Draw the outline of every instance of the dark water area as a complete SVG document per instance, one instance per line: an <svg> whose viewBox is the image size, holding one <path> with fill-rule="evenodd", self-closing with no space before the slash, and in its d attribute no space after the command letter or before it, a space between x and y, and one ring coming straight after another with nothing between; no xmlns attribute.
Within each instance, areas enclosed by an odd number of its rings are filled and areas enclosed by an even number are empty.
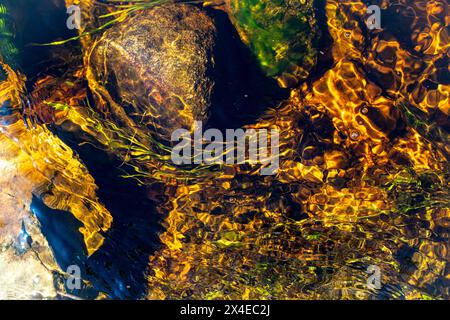
<svg viewBox="0 0 450 320"><path fill-rule="evenodd" d="M41 227L42 234L44 235L53 251L56 261L61 268L61 269L66 270L71 265L84 265L87 257L87 252L82 234L78 231L83 225L69 212L52 209L45 205L41 199L33 195L33 200L31 206L31 210L38 219Z"/></svg>
<svg viewBox="0 0 450 320"><path fill-rule="evenodd" d="M318 58L316 66L311 71L310 75L306 81L310 84L321 77L327 71L332 67L334 63L332 53L332 48L333 40L329 32L327 24L327 20L325 8L326 2L325 0L315 0L314 4L316 19L320 31L320 36L316 40L315 46L318 52Z"/></svg>
<svg viewBox="0 0 450 320"><path fill-rule="evenodd" d="M51 42L70 38L77 34L76 30L70 30L66 27L67 15L64 1L61 0L57 1L13 0L3 0L2 3L8 8L14 24L13 30L15 38L14 43L19 52L18 67L30 79L45 71L47 66L51 64L51 60L54 55L55 48L60 51L63 47L45 46Z"/></svg>
<svg viewBox="0 0 450 320"><path fill-rule="evenodd" d="M211 117L204 129L215 128L222 130L229 128L235 129L254 122L270 107L275 107L282 101L288 99L290 90L280 88L275 79L266 77L257 60L252 54L248 46L243 43L226 13L206 7L207 14L213 18L217 31L217 38L214 50L214 59L218 69L215 74L211 75L215 82L215 89L212 97L211 108Z"/></svg>
<svg viewBox="0 0 450 320"><path fill-rule="evenodd" d="M138 186L134 180L122 178L127 173L119 160L99 149L89 144L78 145L83 142L83 135L63 131L59 128L54 128L54 132L77 153L81 160L87 167L94 178L98 187L98 195L100 202L104 204L113 217L112 228L105 234L105 241L101 248L84 262L85 277L94 284L94 288L105 293L112 299L132 299L141 298L146 292L146 271L148 267L148 257L154 253L159 247L158 233L162 231L160 222L161 218L156 211L154 201L150 200L148 194L149 188Z"/></svg>

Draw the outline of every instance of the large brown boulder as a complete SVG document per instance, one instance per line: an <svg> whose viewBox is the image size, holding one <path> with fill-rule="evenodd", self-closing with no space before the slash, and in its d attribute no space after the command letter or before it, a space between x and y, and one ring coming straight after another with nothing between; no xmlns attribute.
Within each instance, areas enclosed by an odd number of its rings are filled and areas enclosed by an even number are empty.
<svg viewBox="0 0 450 320"><path fill-rule="evenodd" d="M213 52L216 30L212 19L197 7L184 4L157 6L157 7L143 11L106 31L95 44L90 57L90 65L97 82L106 89L108 93L124 112L117 112L117 106L112 113L119 118L125 115L141 128L154 128L166 138L176 128L190 128L195 120L207 121L214 83L211 77L211 70L214 66Z"/></svg>

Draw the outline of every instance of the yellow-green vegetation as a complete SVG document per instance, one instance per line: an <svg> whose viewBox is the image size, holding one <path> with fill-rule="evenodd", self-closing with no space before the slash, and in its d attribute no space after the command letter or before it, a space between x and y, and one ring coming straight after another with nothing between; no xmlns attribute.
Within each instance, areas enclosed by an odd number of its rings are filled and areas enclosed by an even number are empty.
<svg viewBox="0 0 450 320"><path fill-rule="evenodd" d="M243 37L248 43L253 53L258 59L265 72L270 76L277 76L297 66L307 69L314 65L317 53L314 43L318 35L318 31L315 21L312 1L300 0L232 0L231 9L236 24Z"/></svg>
<svg viewBox="0 0 450 320"><path fill-rule="evenodd" d="M14 44L14 33L12 32L13 28L10 15L8 9L5 5L0 3L0 60L14 68L17 62L18 50ZM0 81L6 75L2 74L3 71L0 68Z"/></svg>

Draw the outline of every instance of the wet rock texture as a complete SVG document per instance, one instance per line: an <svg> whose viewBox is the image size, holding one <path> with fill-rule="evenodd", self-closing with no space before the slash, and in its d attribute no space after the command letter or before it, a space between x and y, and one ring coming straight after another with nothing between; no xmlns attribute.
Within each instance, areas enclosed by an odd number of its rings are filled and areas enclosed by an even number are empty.
<svg viewBox="0 0 450 320"><path fill-rule="evenodd" d="M159 133L169 133L178 127L190 128L194 120L206 120L208 116L208 109L214 84L209 72L213 66L213 47L216 30L212 19L199 9L192 5L179 5L160 6L143 12L109 29L96 44L91 56L91 65L99 83L104 86L119 105L127 105L125 112L137 125L156 127Z"/></svg>

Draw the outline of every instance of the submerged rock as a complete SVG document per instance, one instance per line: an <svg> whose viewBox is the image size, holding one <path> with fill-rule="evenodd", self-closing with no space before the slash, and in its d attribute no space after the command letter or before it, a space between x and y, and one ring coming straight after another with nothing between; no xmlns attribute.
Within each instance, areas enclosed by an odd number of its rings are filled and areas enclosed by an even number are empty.
<svg viewBox="0 0 450 320"><path fill-rule="evenodd" d="M319 36L319 29L316 22L312 0L227 0L227 9L243 40L247 43L265 71L270 76L279 76L286 73L299 77L304 77L315 64L318 52L315 48L315 43Z"/></svg>
<svg viewBox="0 0 450 320"><path fill-rule="evenodd" d="M191 128L195 120L207 121L214 83L210 75L214 65L213 56L213 49L216 30L212 19L195 6L180 4L175 5L159 6L140 13L106 31L95 45L90 58L90 65L99 84L105 87L116 103L124 108L125 113L136 125L156 127L157 132L167 135L177 128Z"/></svg>

